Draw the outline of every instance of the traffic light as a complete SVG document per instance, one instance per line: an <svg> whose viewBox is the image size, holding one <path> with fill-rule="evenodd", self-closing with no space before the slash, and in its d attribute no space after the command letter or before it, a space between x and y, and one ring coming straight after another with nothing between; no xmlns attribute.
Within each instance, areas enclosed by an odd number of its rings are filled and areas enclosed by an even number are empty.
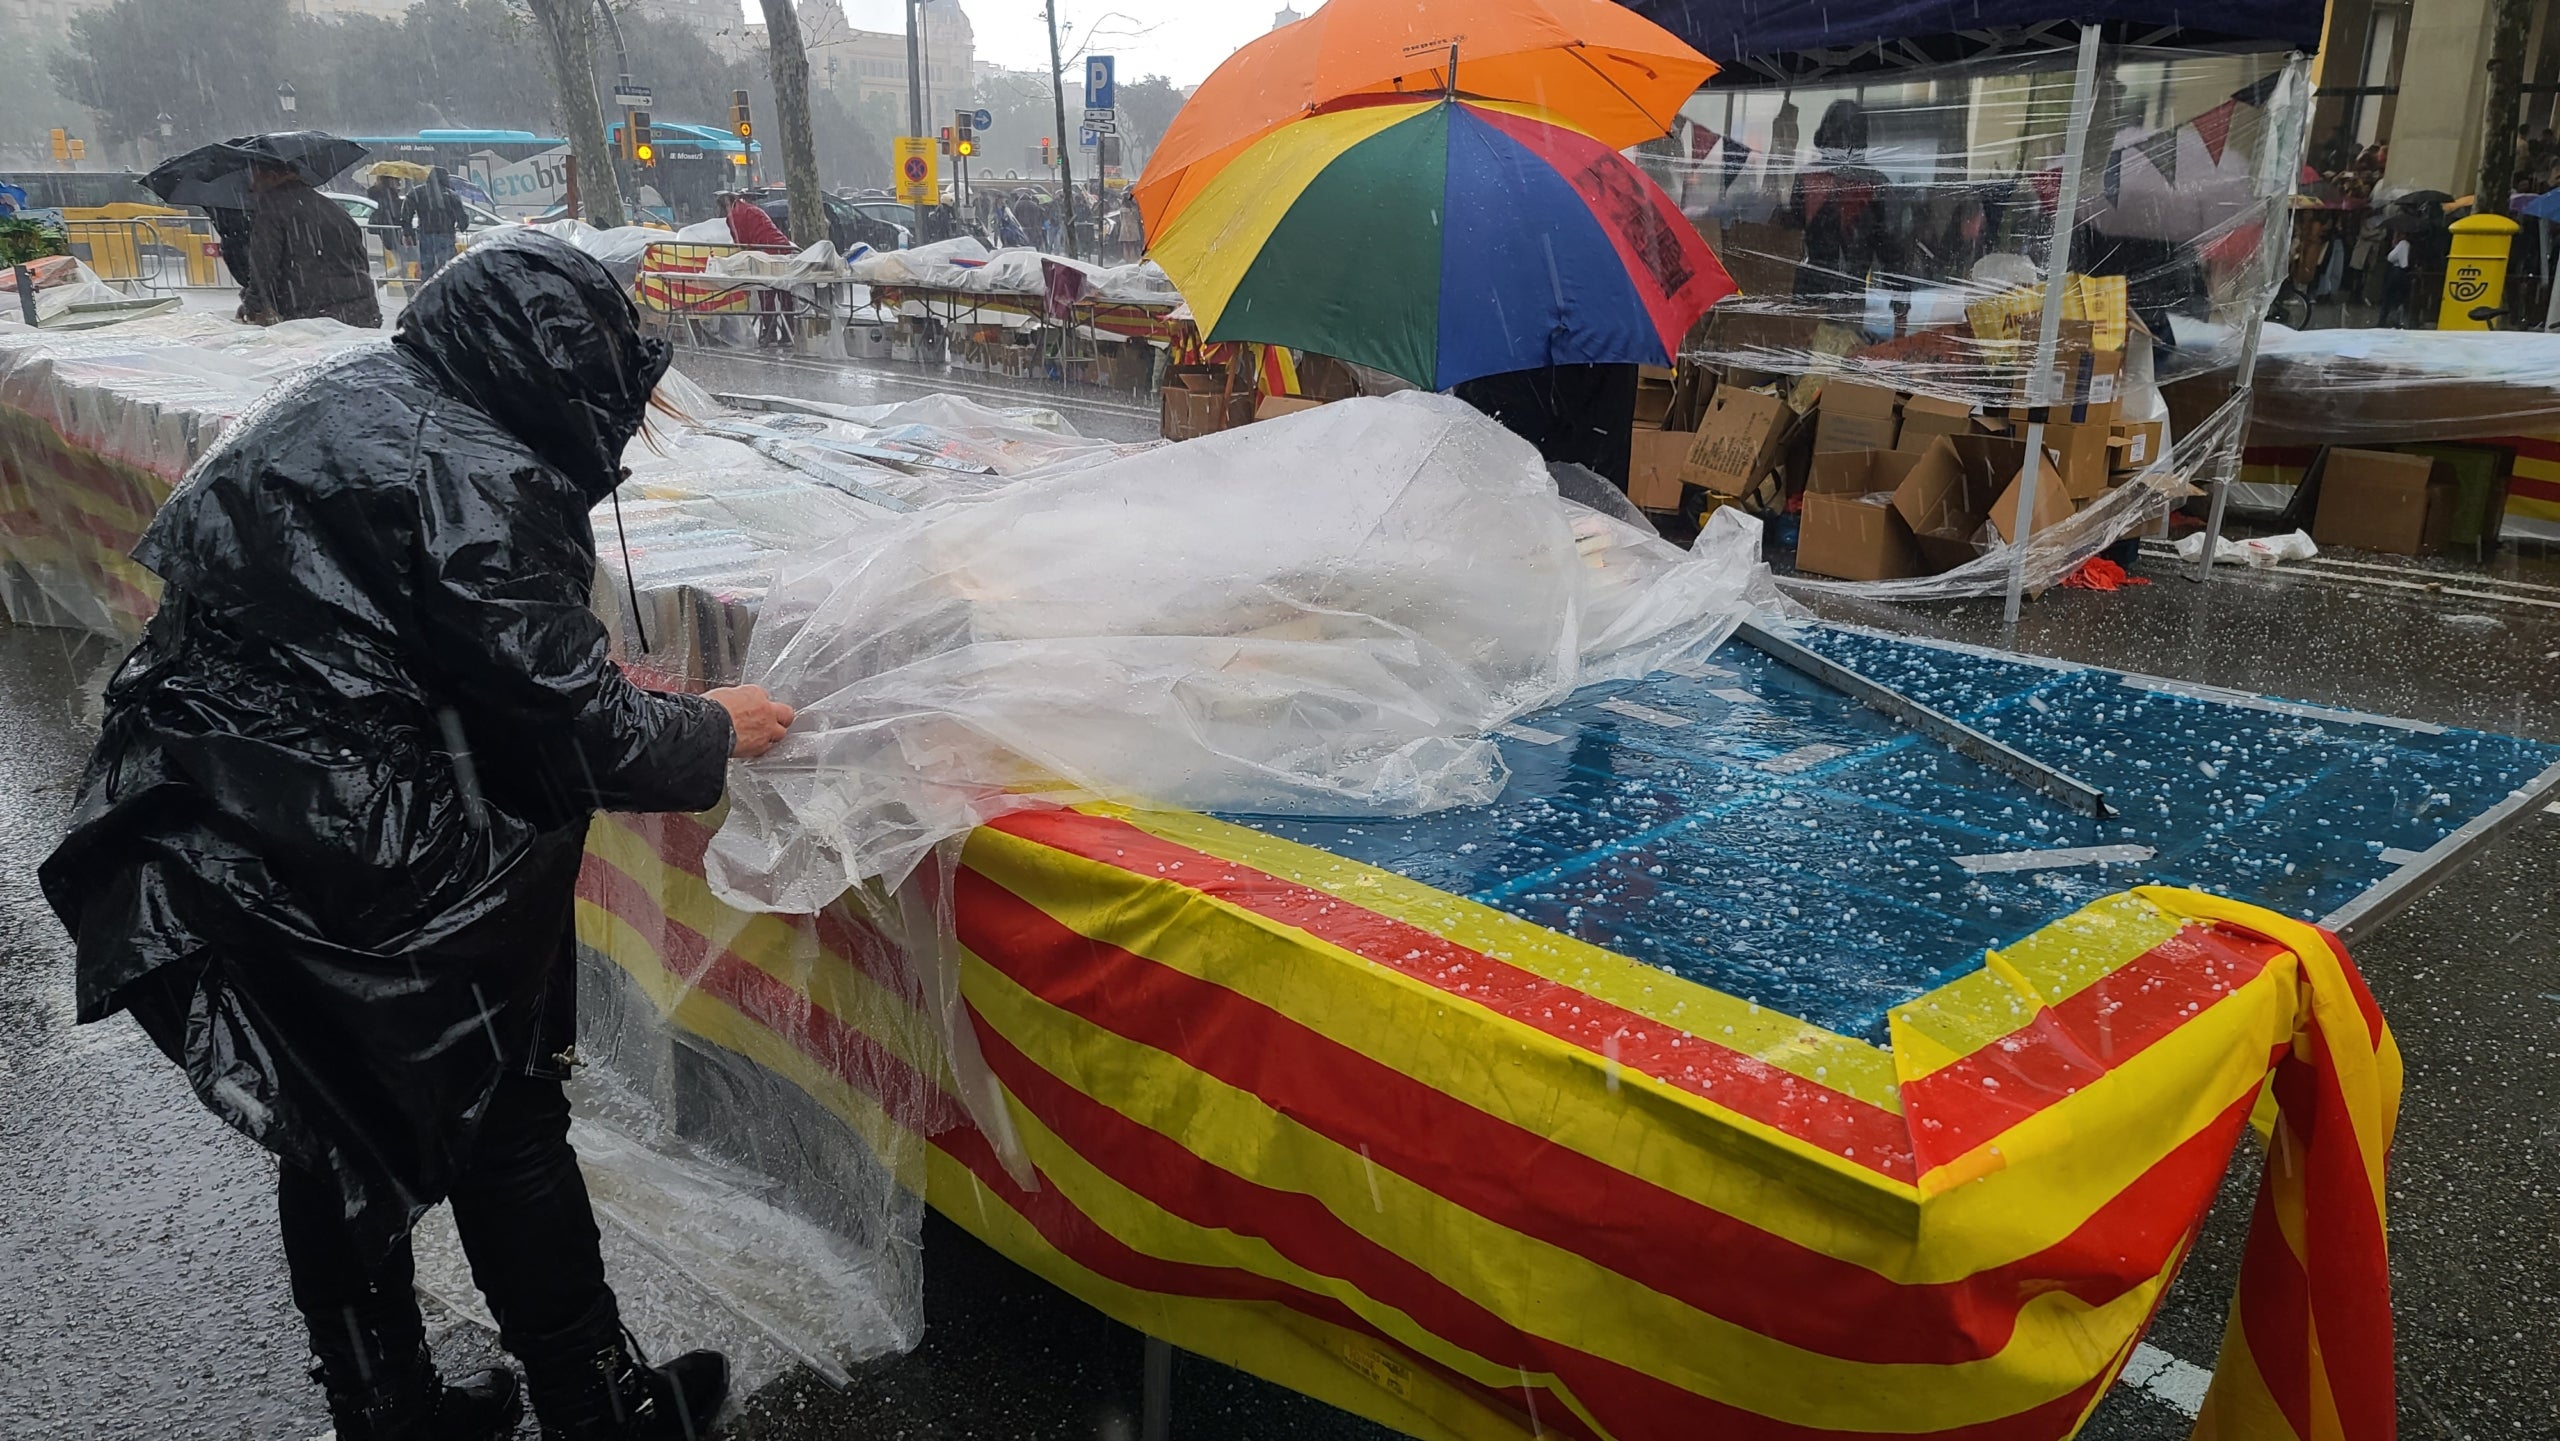
<svg viewBox="0 0 2560 1441"><path fill-rule="evenodd" d="M738 139L744 141L752 139L753 132L749 104L749 94L745 89L733 90L731 101L731 129Z"/></svg>
<svg viewBox="0 0 2560 1441"><path fill-rule="evenodd" d="M1052 137L1043 137L1040 143L1040 163L1045 169L1053 166L1052 148L1053 142Z"/></svg>
<svg viewBox="0 0 2560 1441"><path fill-rule="evenodd" d="M943 127L939 136L939 148L942 155L949 156L955 154L955 135L953 127Z"/></svg>
<svg viewBox="0 0 2560 1441"><path fill-rule="evenodd" d="M969 158L977 153L974 135L972 112L962 111L955 113L955 139L954 153L961 158Z"/></svg>
<svg viewBox="0 0 2560 1441"><path fill-rule="evenodd" d="M646 111L631 111L629 115L629 132L631 139L630 158L635 165L645 166L654 165L655 156L650 113Z"/></svg>

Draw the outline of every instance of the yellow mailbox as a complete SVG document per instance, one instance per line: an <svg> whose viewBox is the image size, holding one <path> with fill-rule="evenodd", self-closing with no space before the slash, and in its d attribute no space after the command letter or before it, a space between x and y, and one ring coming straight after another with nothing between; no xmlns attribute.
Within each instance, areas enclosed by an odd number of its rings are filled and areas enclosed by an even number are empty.
<svg viewBox="0 0 2560 1441"><path fill-rule="evenodd" d="M2499 215L2474 215L2453 223L2443 294L2436 327L2441 331L2489 329L2489 321L2472 317L2477 308L2496 308L2502 305L2512 243L2520 228L2517 222Z"/></svg>

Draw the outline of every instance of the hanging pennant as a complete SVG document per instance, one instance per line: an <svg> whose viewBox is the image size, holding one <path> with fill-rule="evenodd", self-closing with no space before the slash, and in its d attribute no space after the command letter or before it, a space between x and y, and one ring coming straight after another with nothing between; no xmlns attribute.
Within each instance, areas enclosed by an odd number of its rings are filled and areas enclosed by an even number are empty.
<svg viewBox="0 0 2560 1441"><path fill-rule="evenodd" d="M2178 132L2173 129L2159 132L2133 146L2173 189L2177 185L2179 137Z"/></svg>
<svg viewBox="0 0 2560 1441"><path fill-rule="evenodd" d="M2210 161L2218 166L2221 162L2238 102L2234 100L2227 100L2212 109L2200 114L2190 123L2204 143Z"/></svg>
<svg viewBox="0 0 2560 1441"><path fill-rule="evenodd" d="M1690 157L1693 162L1703 162L1724 138L1704 126L1692 124L1690 131Z"/></svg>
<svg viewBox="0 0 2560 1441"><path fill-rule="evenodd" d="M1747 164L1752 153L1751 148L1747 144L1735 137L1725 137L1722 155L1724 177L1723 188L1729 191Z"/></svg>

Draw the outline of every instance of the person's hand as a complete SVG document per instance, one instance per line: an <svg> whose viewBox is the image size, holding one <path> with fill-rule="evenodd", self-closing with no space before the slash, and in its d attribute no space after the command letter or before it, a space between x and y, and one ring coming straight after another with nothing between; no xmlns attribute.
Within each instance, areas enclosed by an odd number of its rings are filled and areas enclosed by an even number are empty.
<svg viewBox="0 0 2560 1441"><path fill-rule="evenodd" d="M705 697L722 706L730 715L733 727L733 758L751 760L762 756L781 740L795 718L795 709L772 699L762 687L749 685L709 690Z"/></svg>

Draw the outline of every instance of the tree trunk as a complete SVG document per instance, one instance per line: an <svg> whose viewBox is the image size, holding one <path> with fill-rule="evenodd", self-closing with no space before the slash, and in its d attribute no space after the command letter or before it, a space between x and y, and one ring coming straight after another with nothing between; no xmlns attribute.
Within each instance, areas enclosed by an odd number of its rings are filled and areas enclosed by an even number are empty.
<svg viewBox="0 0 2560 1441"><path fill-rule="evenodd" d="M594 0L522 0L541 32L563 126L577 162L584 220L599 228L616 228L627 224L612 152L596 95L593 54Z"/></svg>
<svg viewBox="0 0 2560 1441"><path fill-rule="evenodd" d="M770 73L773 84L789 207L791 239L804 247L828 238L829 231L817 166L807 87L809 67L793 0L761 0L768 36Z"/></svg>
<svg viewBox="0 0 2560 1441"><path fill-rule="evenodd" d="M2496 0L2484 122L2486 130L2474 213L2506 216L2515 181L2517 150L2515 139L2531 8L2530 0Z"/></svg>

